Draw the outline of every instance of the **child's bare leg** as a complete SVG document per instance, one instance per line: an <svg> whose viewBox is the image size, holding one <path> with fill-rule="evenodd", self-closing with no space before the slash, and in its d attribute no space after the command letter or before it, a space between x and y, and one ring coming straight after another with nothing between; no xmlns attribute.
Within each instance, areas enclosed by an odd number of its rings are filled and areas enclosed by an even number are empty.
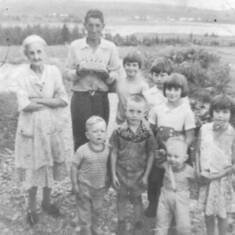
<svg viewBox="0 0 235 235"><path fill-rule="evenodd" d="M143 225L142 216L144 211L141 195L133 198L133 202L131 203L133 203L134 219L135 224L134 225L134 235L138 235L143 234Z"/></svg>
<svg viewBox="0 0 235 235"><path fill-rule="evenodd" d="M29 196L28 207L29 211L34 212L36 211L36 203L37 187L35 186L33 187L32 187L28 190Z"/></svg>
<svg viewBox="0 0 235 235"><path fill-rule="evenodd" d="M141 196L137 196L139 197L135 197L133 200L133 204L134 216L135 222L140 222L142 219L143 212L144 210Z"/></svg>
<svg viewBox="0 0 235 235"><path fill-rule="evenodd" d="M51 204L51 191L52 189L48 187L44 187L43 190L43 194L42 207L46 213L47 212L50 216L51 215L55 217L58 217L60 214L60 212L58 208L53 204Z"/></svg>
<svg viewBox="0 0 235 235"><path fill-rule="evenodd" d="M117 194L117 204L118 220L121 221L125 221L127 218L128 214L127 210L128 202L129 201L127 196L119 194Z"/></svg>
<svg viewBox="0 0 235 235"><path fill-rule="evenodd" d="M215 233L215 217L213 216L205 216L205 220L206 226L207 235L214 235Z"/></svg>
<svg viewBox="0 0 235 235"><path fill-rule="evenodd" d="M36 204L37 187L35 186L31 187L28 191L29 195L28 208L27 219L27 223L28 223L32 226L36 224L37 223L39 219L38 220L38 216L36 212L36 206L37 202Z"/></svg>
<svg viewBox="0 0 235 235"><path fill-rule="evenodd" d="M51 190L52 189L48 187L44 187L43 190L43 197L42 204L45 204L43 205L48 206L50 203Z"/></svg>
<svg viewBox="0 0 235 235"><path fill-rule="evenodd" d="M219 235L227 235L227 219L225 218L216 217L218 218L218 229Z"/></svg>
<svg viewBox="0 0 235 235"><path fill-rule="evenodd" d="M118 223L118 228L117 235L125 235L127 232L126 221L128 216L128 212L127 209L129 200L127 196L123 195L122 195L118 193L117 196L117 205Z"/></svg>

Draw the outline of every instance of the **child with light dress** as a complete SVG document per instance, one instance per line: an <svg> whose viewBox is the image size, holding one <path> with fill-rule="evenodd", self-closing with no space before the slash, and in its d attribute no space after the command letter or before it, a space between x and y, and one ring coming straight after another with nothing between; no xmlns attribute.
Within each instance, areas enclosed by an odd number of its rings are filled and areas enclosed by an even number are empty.
<svg viewBox="0 0 235 235"><path fill-rule="evenodd" d="M128 205L130 202L133 206L134 216L134 234L143 234L143 223L142 219L143 211L143 207L141 195L146 189L149 173L152 166L155 148L155 140L151 130L144 120L144 117L147 106L145 98L139 95L133 95L128 97L126 107L126 122L116 129L113 133L110 140L111 148L111 168L113 185L117 192L118 234L121 235L126 235L131 233L127 228L128 210Z"/></svg>
<svg viewBox="0 0 235 235"><path fill-rule="evenodd" d="M165 171L159 202L157 213L155 235L167 235L169 230L172 225L173 219L175 222L175 230L177 235L191 235L190 216L190 181L196 178L196 171L189 165L185 163L188 157L187 152L187 144L183 140L176 137L171 137L166 143L167 160L162 165Z"/></svg>
<svg viewBox="0 0 235 235"><path fill-rule="evenodd" d="M210 111L213 121L202 126L200 131L198 148L200 168L200 173L205 179L207 183L200 188L199 201L204 211L207 233L209 235L215 235L215 227L217 223L219 235L227 235L227 221L229 213L234 211L233 205L234 195L232 183L232 174L235 170L235 130L229 123L231 114L232 104L230 98L224 95L218 95L212 101Z"/></svg>
<svg viewBox="0 0 235 235"><path fill-rule="evenodd" d="M72 172L72 184L73 190L76 195L77 206L78 214L81 230L81 235L101 235L103 234L99 226L99 220L101 213L105 193L107 190L106 184L107 182L107 164L109 153L109 147L105 144L106 138L106 124L103 118L96 116L91 116L86 122L86 135L89 141L89 142L79 147L75 154L73 159Z"/></svg>
<svg viewBox="0 0 235 235"><path fill-rule="evenodd" d="M121 78L117 80L116 87L118 98L119 100L117 109L116 120L117 124L122 124L125 120L125 115L126 101L128 97L129 96L135 94L142 94L148 89L148 85L141 73L142 63L143 63L142 59L142 55L137 51L131 51L124 57L123 61L123 65L125 72L126 76Z"/></svg>
<svg viewBox="0 0 235 235"><path fill-rule="evenodd" d="M155 133L159 149L165 149L165 144L168 139L176 136L186 142L189 147L193 140L194 136L195 120L194 115L189 105L185 103L184 98L187 94L187 81L183 74L173 73L169 77L165 79L163 86L163 95L167 98L167 102L163 103L162 105L156 106L150 111L149 117L149 121L153 131ZM151 217L155 216L163 178L164 173L164 169L157 167L154 171L155 177L157 180L152 191L156 190L155 191L155 196L150 201L149 209L151 213L149 213Z"/></svg>

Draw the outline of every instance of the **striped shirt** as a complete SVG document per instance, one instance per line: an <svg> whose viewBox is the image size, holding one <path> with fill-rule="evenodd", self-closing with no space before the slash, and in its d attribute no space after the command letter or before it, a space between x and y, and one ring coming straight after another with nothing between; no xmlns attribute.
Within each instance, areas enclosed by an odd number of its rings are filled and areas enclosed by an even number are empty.
<svg viewBox="0 0 235 235"><path fill-rule="evenodd" d="M96 151L91 148L88 142L78 148L73 159L73 163L77 165L78 173L77 175L78 179L78 183L82 183L87 185L93 188L97 189L105 187L107 172L107 162L109 153L109 149L108 146L104 145L104 149L101 151Z"/></svg>

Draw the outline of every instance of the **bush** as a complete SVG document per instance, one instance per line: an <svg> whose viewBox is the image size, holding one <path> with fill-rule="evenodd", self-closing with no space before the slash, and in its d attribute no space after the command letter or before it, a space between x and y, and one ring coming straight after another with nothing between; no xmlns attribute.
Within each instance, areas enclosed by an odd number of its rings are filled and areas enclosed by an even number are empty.
<svg viewBox="0 0 235 235"><path fill-rule="evenodd" d="M164 57L168 59L172 64L173 72L177 72L181 73L185 75L189 83L190 94L192 94L199 89L204 88L214 88L215 94L223 92L227 93L229 85L231 79L230 72L230 68L228 64L223 64L218 56L203 49L194 47L189 47L185 48L172 48L162 53ZM144 53L146 58L145 68L148 72L152 63L160 54L154 54L148 55L148 53Z"/></svg>

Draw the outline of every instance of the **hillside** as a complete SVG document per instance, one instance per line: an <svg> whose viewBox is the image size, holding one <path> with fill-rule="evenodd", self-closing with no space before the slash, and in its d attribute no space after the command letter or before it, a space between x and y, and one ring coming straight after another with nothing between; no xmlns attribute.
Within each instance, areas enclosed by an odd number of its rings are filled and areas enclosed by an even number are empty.
<svg viewBox="0 0 235 235"><path fill-rule="evenodd" d="M235 23L235 13L231 10L223 11L219 11L187 7L180 5L176 6L164 4L159 4L163 1L157 0L153 3L129 2L124 3L122 2L105 0L100 2L69 0L70 1L62 0L39 1L31 0L4 0L0 1L1 5L0 17L5 20L10 19L15 15L20 16L19 20L26 19L31 20L31 18L35 17L39 20L45 20L45 17L54 13L61 14L66 14L78 16L82 20L86 11L91 8L98 8L102 10L108 19L115 22L115 21L123 19L131 19L137 15L139 20L154 19L163 20L188 18L192 18L195 20L206 22L226 22Z"/></svg>

